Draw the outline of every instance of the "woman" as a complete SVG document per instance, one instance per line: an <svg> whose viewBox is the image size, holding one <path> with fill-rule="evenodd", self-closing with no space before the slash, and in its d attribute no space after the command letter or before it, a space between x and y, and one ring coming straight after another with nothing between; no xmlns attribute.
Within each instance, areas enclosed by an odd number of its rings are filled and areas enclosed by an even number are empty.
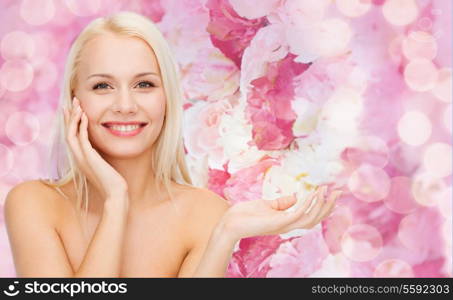
<svg viewBox="0 0 453 300"><path fill-rule="evenodd" d="M122 12L108 18L96 19L85 28L73 43L66 65L60 105L63 111L56 140L53 156L58 162L58 178L56 182L38 180L21 183L10 190L5 203L5 218L17 274L21 277L223 277L235 244L243 237L283 233L298 228L310 228L329 215L339 194L338 190L326 196L326 187L319 188L301 205L291 211L285 210L295 204L296 197L284 197L270 201L261 199L240 203L231 207L225 200L209 190L193 187L186 169L181 131L182 99L176 65L166 42L154 24L144 17L130 12ZM65 145L66 160L60 161L60 144Z"/></svg>

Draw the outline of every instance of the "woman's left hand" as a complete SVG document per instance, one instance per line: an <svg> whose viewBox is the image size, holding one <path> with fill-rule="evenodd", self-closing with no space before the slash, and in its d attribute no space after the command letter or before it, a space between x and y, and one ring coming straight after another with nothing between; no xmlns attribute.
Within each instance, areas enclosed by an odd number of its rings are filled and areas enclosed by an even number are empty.
<svg viewBox="0 0 453 300"><path fill-rule="evenodd" d="M332 211L335 205L336 200L342 192L338 190L334 191L327 196L327 186L319 187L306 197L304 204L292 211L284 211L296 203L296 196L291 196L281 197L270 201L261 199L241 202L229 208L225 213L219 224L227 235L235 241L246 237L279 234L282 234L295 229L310 229L327 217ZM308 210L314 200L316 202L310 210Z"/></svg>

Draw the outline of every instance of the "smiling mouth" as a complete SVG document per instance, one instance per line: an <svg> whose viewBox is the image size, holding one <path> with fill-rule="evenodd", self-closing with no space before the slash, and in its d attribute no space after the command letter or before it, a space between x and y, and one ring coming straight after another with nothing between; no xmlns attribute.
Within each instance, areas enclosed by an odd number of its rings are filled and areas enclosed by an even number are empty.
<svg viewBox="0 0 453 300"><path fill-rule="evenodd" d="M148 123L137 123L131 124L106 123L102 124L109 132L117 136L134 136L141 132L143 129Z"/></svg>

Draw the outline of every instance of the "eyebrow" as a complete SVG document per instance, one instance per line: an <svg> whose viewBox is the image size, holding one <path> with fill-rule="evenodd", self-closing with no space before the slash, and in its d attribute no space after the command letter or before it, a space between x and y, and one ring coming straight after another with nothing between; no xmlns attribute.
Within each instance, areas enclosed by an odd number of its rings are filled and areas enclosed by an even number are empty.
<svg viewBox="0 0 453 300"><path fill-rule="evenodd" d="M88 76L87 79L92 78L90 77L95 77L95 76L108 78L112 79L115 78L111 75L109 74L105 74L102 73L98 74L93 74ZM137 74L133 77L134 79L142 76L149 75L153 75L159 77L160 77L157 73L153 72L142 72L144 73L139 73Z"/></svg>

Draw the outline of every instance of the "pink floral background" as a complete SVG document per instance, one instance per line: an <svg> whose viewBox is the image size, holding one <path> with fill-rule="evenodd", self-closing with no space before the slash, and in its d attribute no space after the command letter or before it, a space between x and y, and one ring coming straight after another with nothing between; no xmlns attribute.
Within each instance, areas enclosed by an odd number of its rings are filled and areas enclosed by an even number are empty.
<svg viewBox="0 0 453 300"><path fill-rule="evenodd" d="M94 18L123 10L139 12L153 20L168 40L181 69L185 98L184 136L189 166L196 185L206 187L223 196L232 204L257 198L271 199L298 191L301 200L315 185L326 184L344 191L333 214L321 224L309 230L296 230L286 234L243 239L237 244L228 268L228 277L452 277L452 115L451 0L138 0L106 1L2 0L0 7L0 276L13 277L15 273L3 219L2 208L6 194L17 182L46 176L46 160L59 94L64 63L70 44L83 27Z"/></svg>

